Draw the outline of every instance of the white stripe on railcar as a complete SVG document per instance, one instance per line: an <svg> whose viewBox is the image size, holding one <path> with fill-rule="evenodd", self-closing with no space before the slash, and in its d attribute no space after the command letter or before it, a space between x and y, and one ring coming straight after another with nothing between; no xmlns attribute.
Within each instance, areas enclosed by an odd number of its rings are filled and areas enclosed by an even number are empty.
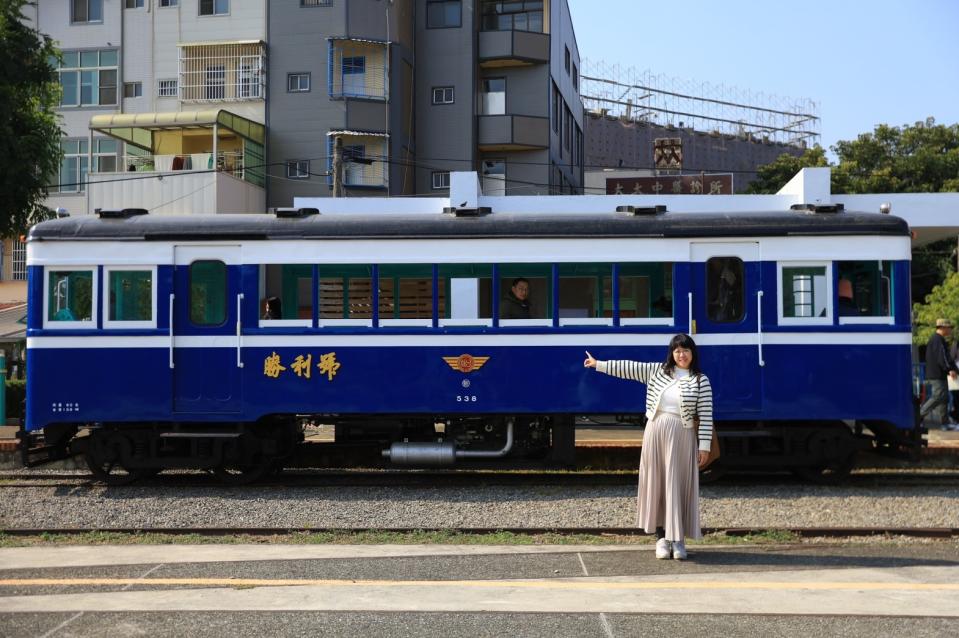
<svg viewBox="0 0 959 638"><path fill-rule="evenodd" d="M664 334L623 334L502 334L468 335L432 334L416 335L344 335L340 334L322 335L243 335L243 348L344 347L530 347L581 346L585 344L596 346L658 346L665 347L672 335ZM763 333L763 345L911 345L911 333L903 332L851 333ZM169 348L170 340L168 336L70 336L28 337L27 349L114 348ZM236 335L214 336L176 336L175 343L176 348L236 348ZM704 347L730 345L745 346L758 346L757 334L699 334L693 337L697 344Z"/></svg>

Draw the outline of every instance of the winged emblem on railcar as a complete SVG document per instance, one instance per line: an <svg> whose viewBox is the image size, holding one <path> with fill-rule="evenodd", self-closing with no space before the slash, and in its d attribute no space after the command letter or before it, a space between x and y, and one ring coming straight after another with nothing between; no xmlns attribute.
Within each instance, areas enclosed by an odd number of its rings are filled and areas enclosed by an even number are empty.
<svg viewBox="0 0 959 638"><path fill-rule="evenodd" d="M483 356L475 357L469 354L463 354L457 357L442 357L445 362L454 370L465 373L469 373L479 369L489 360L490 356Z"/></svg>

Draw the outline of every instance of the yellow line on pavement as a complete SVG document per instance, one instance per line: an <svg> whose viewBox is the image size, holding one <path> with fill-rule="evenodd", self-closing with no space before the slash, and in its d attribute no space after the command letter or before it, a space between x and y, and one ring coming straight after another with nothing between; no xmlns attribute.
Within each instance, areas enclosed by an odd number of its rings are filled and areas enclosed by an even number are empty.
<svg viewBox="0 0 959 638"><path fill-rule="evenodd" d="M131 586L262 587L295 586L349 587L439 587L592 590L661 590L665 589L706 590L820 590L959 591L959 583L867 582L847 582L711 581L631 582L539 580L504 580L500 581L478 580L456 580L448 581L295 579L195 578L69 578L65 579L45 578L25 578L21 579L0 579L0 587L99 586Z"/></svg>

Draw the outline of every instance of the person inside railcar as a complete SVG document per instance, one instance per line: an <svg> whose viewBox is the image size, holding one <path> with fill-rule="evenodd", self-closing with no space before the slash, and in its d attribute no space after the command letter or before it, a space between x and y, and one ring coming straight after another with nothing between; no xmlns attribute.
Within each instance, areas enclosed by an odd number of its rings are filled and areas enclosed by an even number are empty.
<svg viewBox="0 0 959 638"><path fill-rule="evenodd" d="M280 298L275 296L271 296L264 301L264 312L261 319L268 320L275 320L282 319L282 306Z"/></svg>
<svg viewBox="0 0 959 638"><path fill-rule="evenodd" d="M838 316L860 316L861 312L854 300L852 281L841 277L838 282Z"/></svg>
<svg viewBox="0 0 959 638"><path fill-rule="evenodd" d="M947 409L948 405L947 378L959 379L959 367L950 355L947 340L952 332L952 324L949 319L939 318L936 322L936 329L927 342L925 355L926 359L925 376L930 389L928 397L920 409L920 422L924 421L931 416L931 421L943 429L948 429Z"/></svg>
<svg viewBox="0 0 959 638"><path fill-rule="evenodd" d="M648 420L643 439L643 451L640 459L637 522L646 532L656 534L656 558L683 560L687 558L685 538L702 539L699 515L699 470L708 464L713 436L712 389L708 378L701 370L695 342L688 334L678 334L670 340L665 363L622 360L598 361L587 351L584 366L606 374L647 384L646 415Z"/></svg>
<svg viewBox="0 0 959 638"><path fill-rule="evenodd" d="M504 297L500 305L500 319L531 319L531 311L529 298L530 288L529 281L523 277L517 277L512 282L510 290L506 297Z"/></svg>

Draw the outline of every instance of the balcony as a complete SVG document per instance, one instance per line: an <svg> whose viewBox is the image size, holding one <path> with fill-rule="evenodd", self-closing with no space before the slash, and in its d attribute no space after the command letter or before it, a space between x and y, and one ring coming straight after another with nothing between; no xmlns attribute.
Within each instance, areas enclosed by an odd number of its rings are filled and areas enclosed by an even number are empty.
<svg viewBox="0 0 959 638"><path fill-rule="evenodd" d="M178 214L260 212L265 211L265 161L263 152L264 126L223 110L188 112L101 115L91 118L90 129L126 143L127 155L121 157L120 171L89 173L89 209L139 207L161 214Z"/></svg>
<svg viewBox="0 0 959 638"><path fill-rule="evenodd" d="M538 117L519 115L479 115L479 122L478 146L481 151L514 151L535 150L549 148L549 119L545 117Z"/></svg>
<svg viewBox="0 0 959 638"><path fill-rule="evenodd" d="M386 134L340 130L327 133L329 162L328 167L329 174L328 183L332 186L332 161L336 137L343 140L343 184L347 187L370 189L388 189L388 167L386 162L388 151L388 138Z"/></svg>
<svg viewBox="0 0 959 638"><path fill-rule="evenodd" d="M386 43L342 38L331 38L329 42L328 59L328 93L331 98L337 99L354 98L370 100L385 101L389 98L389 85L388 52Z"/></svg>
<svg viewBox="0 0 959 638"><path fill-rule="evenodd" d="M525 66L549 63L550 38L548 34L514 30L498 30L479 32L479 65L484 68L491 68L517 66Z"/></svg>
<svg viewBox="0 0 959 638"><path fill-rule="evenodd" d="M91 212L97 208L111 209L132 207L145 208L152 214L199 214L265 212L265 189L243 179L242 157L220 152L217 157L218 170L206 169L207 164L212 162L212 154L204 153L184 156L129 156L124 158L128 171L90 173L88 177L89 207Z"/></svg>
<svg viewBox="0 0 959 638"><path fill-rule="evenodd" d="M179 45L179 96L181 101L198 103L211 102L261 100L265 97L265 44L260 41L237 41L230 42L192 43Z"/></svg>

